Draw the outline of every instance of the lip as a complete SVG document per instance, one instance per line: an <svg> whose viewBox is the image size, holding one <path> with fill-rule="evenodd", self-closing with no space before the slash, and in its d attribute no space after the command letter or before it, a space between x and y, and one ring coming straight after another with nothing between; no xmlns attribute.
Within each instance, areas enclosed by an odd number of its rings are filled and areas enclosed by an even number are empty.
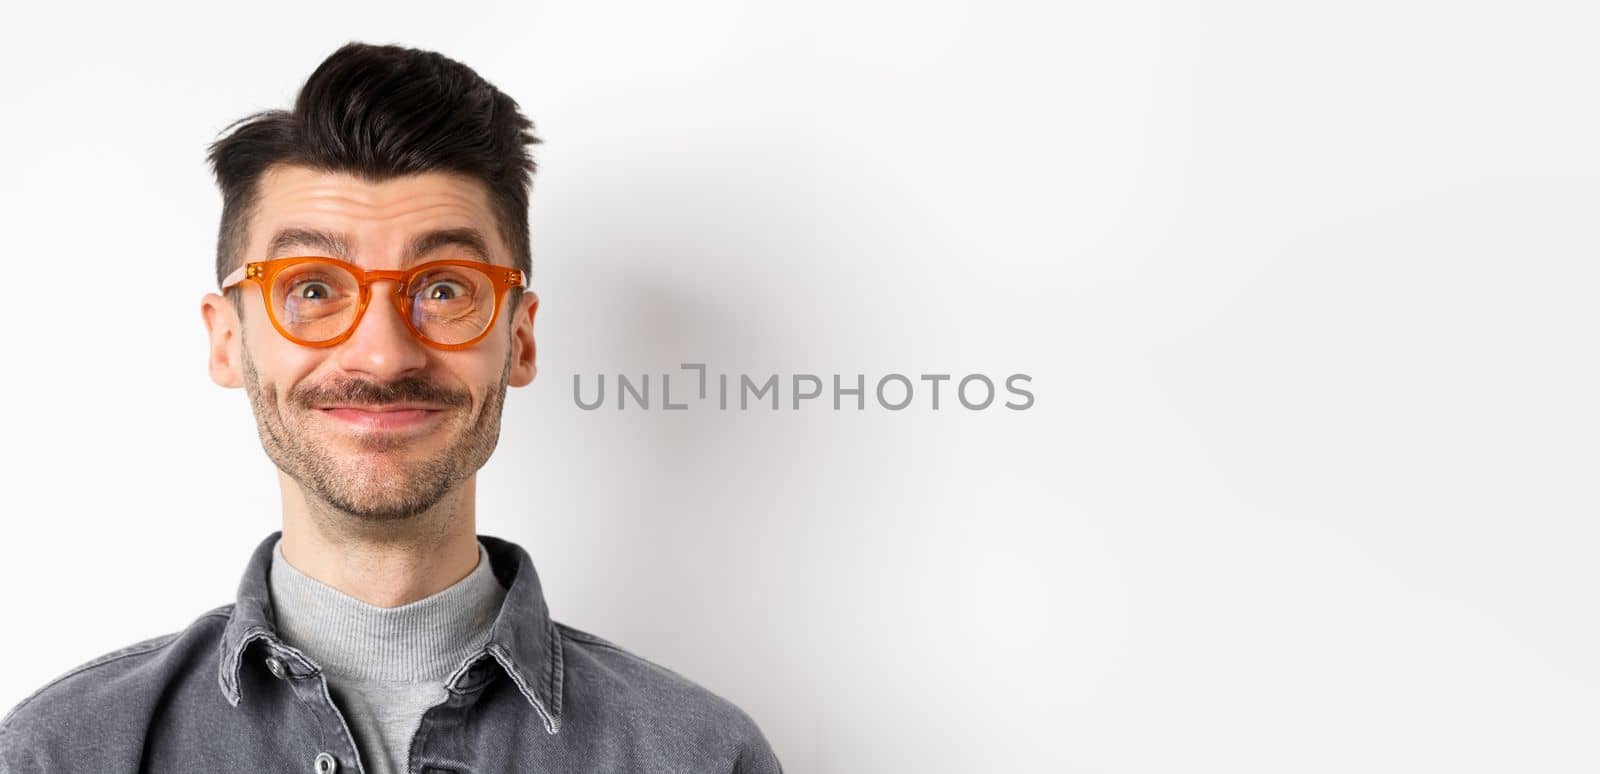
<svg viewBox="0 0 1600 774"><path fill-rule="evenodd" d="M330 406L318 407L322 414L347 425L364 430L389 432L411 430L426 425L443 413L443 409L419 404L392 404L381 406Z"/></svg>

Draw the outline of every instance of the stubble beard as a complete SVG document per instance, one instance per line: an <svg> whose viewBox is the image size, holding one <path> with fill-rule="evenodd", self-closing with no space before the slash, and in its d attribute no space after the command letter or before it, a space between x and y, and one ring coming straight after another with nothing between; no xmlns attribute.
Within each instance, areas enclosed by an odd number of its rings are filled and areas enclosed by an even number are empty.
<svg viewBox="0 0 1600 774"><path fill-rule="evenodd" d="M281 401L275 384L262 384L246 343L242 341L244 382L264 450L279 469L299 484L304 492L328 509L358 521L372 523L397 523L430 512L486 463L497 445L510 367L509 355L497 385L490 385L476 414L470 414L471 398L467 392L447 390L415 376L384 384L351 379L323 385L298 385ZM404 460L396 456L409 439L362 438L363 452L397 454L379 463L339 453L321 441L307 422L317 402L330 398L359 404L417 400L445 404L458 420L446 423L438 432L455 432L454 442L422 460Z"/></svg>

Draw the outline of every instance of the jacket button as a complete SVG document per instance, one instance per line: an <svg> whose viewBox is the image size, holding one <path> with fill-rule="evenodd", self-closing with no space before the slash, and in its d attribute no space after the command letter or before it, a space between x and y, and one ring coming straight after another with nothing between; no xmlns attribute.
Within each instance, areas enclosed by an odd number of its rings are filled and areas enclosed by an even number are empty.
<svg viewBox="0 0 1600 774"><path fill-rule="evenodd" d="M283 661L275 656L268 656L265 661L267 667L269 671L275 678L284 679L287 674L287 670Z"/></svg>
<svg viewBox="0 0 1600 774"><path fill-rule="evenodd" d="M333 774L337 771L338 765L337 761L331 753L323 752L317 755L314 761L314 770L315 774Z"/></svg>

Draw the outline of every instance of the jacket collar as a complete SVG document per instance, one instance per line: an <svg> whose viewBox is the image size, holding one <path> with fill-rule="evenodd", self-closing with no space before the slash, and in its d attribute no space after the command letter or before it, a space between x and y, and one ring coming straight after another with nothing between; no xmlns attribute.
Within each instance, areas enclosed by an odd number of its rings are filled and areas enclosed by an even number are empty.
<svg viewBox="0 0 1600 774"><path fill-rule="evenodd" d="M482 535L477 538L487 551L494 574L507 593L484 650L466 661L447 680L447 685L458 690L476 682L471 673L478 662L491 661L499 665L539 715L548 733L556 734L561 725L563 660L562 648L542 592L542 586L527 551L509 541ZM240 675L245 651L253 641L263 640L271 651L310 674L318 668L296 649L282 641L276 630L269 588L269 575L273 549L282 532L273 532L254 550L239 586L237 598L222 637L218 676L219 686L230 705L237 706L242 698Z"/></svg>

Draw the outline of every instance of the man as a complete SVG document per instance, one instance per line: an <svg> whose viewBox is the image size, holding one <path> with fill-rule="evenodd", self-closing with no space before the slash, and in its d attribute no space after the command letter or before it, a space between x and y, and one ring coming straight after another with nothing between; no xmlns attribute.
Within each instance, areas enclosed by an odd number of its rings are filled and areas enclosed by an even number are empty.
<svg viewBox="0 0 1600 774"><path fill-rule="evenodd" d="M760 728L736 705L607 641L551 620L529 555L514 543L475 535L474 478L497 444L505 388L535 379L534 294L526 288L531 267L527 214L533 127L514 102L466 66L429 51L351 44L335 52L310 76L292 109L248 116L211 147L210 157L224 200L216 265L221 291L202 303L212 380L248 393L264 449L280 470L283 524L251 556L235 602L205 614L183 631L110 653L61 677L21 703L0 725L0 768L5 772L570 772L781 772Z"/></svg>

